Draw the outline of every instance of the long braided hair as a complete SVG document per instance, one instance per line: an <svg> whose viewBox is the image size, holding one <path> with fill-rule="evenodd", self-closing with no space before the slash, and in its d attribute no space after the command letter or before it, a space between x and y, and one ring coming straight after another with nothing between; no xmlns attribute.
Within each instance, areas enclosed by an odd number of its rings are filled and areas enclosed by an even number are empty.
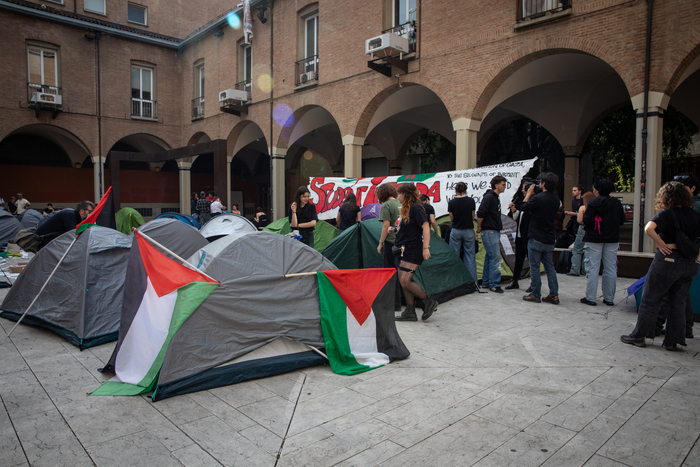
<svg viewBox="0 0 700 467"><path fill-rule="evenodd" d="M415 203L422 207L418 197L419 193L414 183L405 183L398 186L397 191L399 194L403 194L403 199L401 211L400 216L404 223L404 224L408 225L409 221L409 215L411 208Z"/></svg>

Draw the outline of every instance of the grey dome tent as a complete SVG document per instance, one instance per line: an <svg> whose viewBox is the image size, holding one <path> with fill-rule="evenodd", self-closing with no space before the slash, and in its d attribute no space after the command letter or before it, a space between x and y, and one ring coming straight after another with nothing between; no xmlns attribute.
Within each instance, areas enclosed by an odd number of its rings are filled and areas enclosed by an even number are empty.
<svg viewBox="0 0 700 467"><path fill-rule="evenodd" d="M0 207L0 246L3 246L14 239L16 235L23 227L21 223L10 213Z"/></svg>
<svg viewBox="0 0 700 467"><path fill-rule="evenodd" d="M131 241L126 235L109 228L95 226L88 229L80 235L48 284L22 322L43 327L55 332L82 349L117 339L124 278ZM38 293L58 262L75 238L75 231L69 231L58 237L37 253L17 279L0 307L0 316L15 321L21 316Z"/></svg>
<svg viewBox="0 0 700 467"><path fill-rule="evenodd" d="M427 294L431 298L443 303L453 298L477 291L474 280L463 263L450 246L436 234L431 232L430 248L431 258L420 266L415 275L415 280ZM370 219L356 224L339 235L324 249L323 254L340 269L383 268L383 260L377 249L382 228L382 223L377 219Z"/></svg>
<svg viewBox="0 0 700 467"><path fill-rule="evenodd" d="M326 359L309 347L324 348L324 341L321 330L318 287L315 275L284 278L285 274L337 269L319 253L298 241L288 237L264 232L234 233L209 244L190 257L188 261L219 282L220 286L197 308L174 335L167 348L153 399L158 400L178 395L212 388L326 363ZM145 290L145 268L130 267L127 272L127 283L121 325L126 325L134 319L138 305L134 306L136 298L142 297ZM105 371L113 372L121 341L117 345Z"/></svg>
<svg viewBox="0 0 700 467"><path fill-rule="evenodd" d="M223 214L214 217L207 222L200 230L201 235L211 242L225 236L233 233L250 232L257 232L257 227L249 220L242 216L234 214Z"/></svg>
<svg viewBox="0 0 700 467"><path fill-rule="evenodd" d="M27 228L36 227L44 217L42 213L34 209L29 209L22 213L20 221L23 227L23 228Z"/></svg>
<svg viewBox="0 0 700 467"><path fill-rule="evenodd" d="M148 222L137 228L138 231L144 233L154 240L163 245L174 253L183 258L187 258L209 243L196 228L175 218L158 218Z"/></svg>

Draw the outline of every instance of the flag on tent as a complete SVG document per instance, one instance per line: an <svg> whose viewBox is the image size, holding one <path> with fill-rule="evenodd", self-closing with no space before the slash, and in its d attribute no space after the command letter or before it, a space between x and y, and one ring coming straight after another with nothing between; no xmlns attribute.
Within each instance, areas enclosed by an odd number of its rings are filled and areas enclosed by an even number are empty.
<svg viewBox="0 0 700 467"><path fill-rule="evenodd" d="M94 395L136 395L153 391L170 341L182 324L220 284L204 274L193 270L165 256L147 241L136 230L137 246L145 275L146 283L141 301L130 301L137 310L122 310L122 316L129 315L133 317L118 350L114 372L115 376L91 394ZM130 306L125 302L124 307Z"/></svg>
<svg viewBox="0 0 700 467"><path fill-rule="evenodd" d="M359 269L318 271L317 278L319 289L321 320L326 352L332 369L335 373L350 375L370 370L388 363L393 360L406 358L410 354L397 332L394 321L395 270L387 268Z"/></svg>
<svg viewBox="0 0 700 467"><path fill-rule="evenodd" d="M114 210L112 192L112 188L111 185L90 215L84 220L76 226L76 233L79 234L92 224L114 229L116 229L115 213Z"/></svg>

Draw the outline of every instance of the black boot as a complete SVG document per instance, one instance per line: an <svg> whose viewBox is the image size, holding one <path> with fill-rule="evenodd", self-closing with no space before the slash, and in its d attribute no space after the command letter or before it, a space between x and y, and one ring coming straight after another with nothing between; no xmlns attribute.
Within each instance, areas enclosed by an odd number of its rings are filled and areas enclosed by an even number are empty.
<svg viewBox="0 0 700 467"><path fill-rule="evenodd" d="M432 299L428 298L427 298L423 301L425 301L424 313L422 315L422 320L425 321L432 315L437 308L438 304L438 302Z"/></svg>
<svg viewBox="0 0 700 467"><path fill-rule="evenodd" d="M506 290L519 289L519 285L517 280L513 279L505 288Z"/></svg>
<svg viewBox="0 0 700 467"><path fill-rule="evenodd" d="M400 316L395 317L395 321L417 321L417 317L414 305L407 305L406 309L402 312Z"/></svg>

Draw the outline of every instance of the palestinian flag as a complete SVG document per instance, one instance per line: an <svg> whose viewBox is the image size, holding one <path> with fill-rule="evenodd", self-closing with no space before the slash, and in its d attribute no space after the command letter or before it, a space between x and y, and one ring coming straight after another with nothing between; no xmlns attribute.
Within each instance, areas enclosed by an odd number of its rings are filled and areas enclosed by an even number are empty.
<svg viewBox="0 0 700 467"><path fill-rule="evenodd" d="M155 388L160 370L170 341L182 324L220 284L207 276L191 269L165 256L135 231L140 262L136 267L144 271L143 284L139 287L141 294L140 300L125 300L122 312L122 320L129 322L126 330L122 324L113 372L116 376L94 391L91 395L136 395L149 392Z"/></svg>
<svg viewBox="0 0 700 467"><path fill-rule="evenodd" d="M407 358L410 353L399 336L395 326L394 317L395 269L378 268L376 269L361 269L318 271L317 276L319 288L321 319L326 351L331 368L335 373L349 375L367 371L386 364L393 360Z"/></svg>
<svg viewBox="0 0 700 467"><path fill-rule="evenodd" d="M97 225L109 228L116 229L116 224L112 193L112 187L110 186L93 211L87 218L76 226L76 233L79 234L92 225Z"/></svg>

